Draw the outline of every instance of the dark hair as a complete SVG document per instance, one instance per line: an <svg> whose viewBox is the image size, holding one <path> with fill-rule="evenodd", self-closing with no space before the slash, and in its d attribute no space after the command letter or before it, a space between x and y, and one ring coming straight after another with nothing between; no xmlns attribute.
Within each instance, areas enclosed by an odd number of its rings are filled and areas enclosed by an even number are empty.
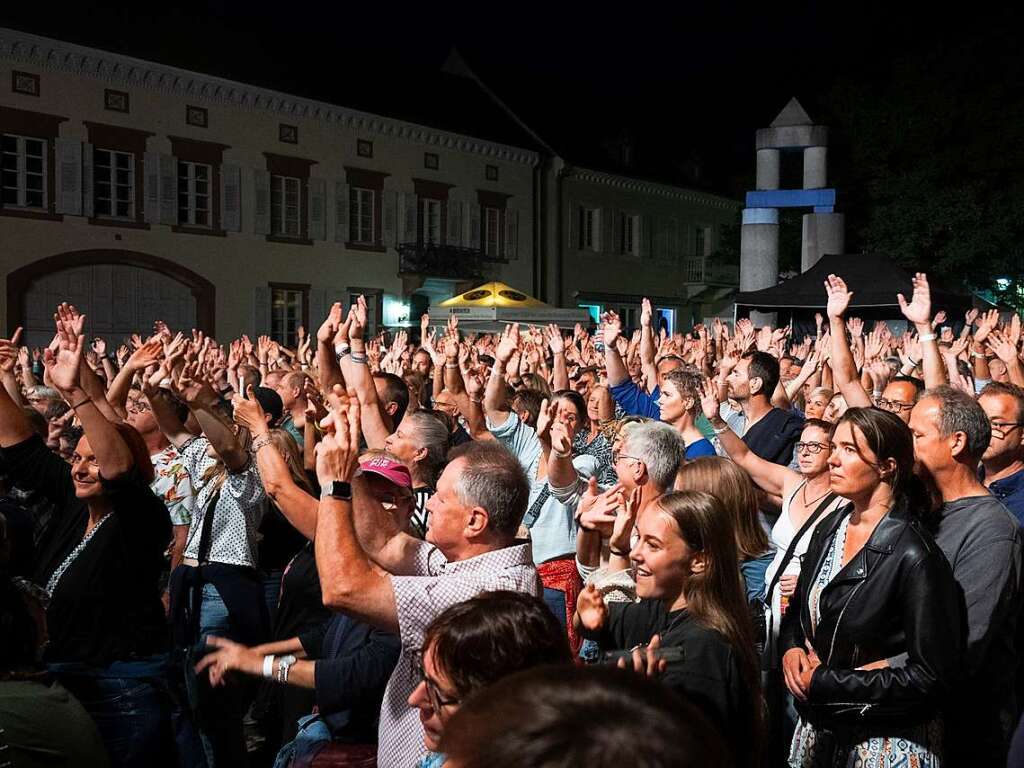
<svg viewBox="0 0 1024 768"><path fill-rule="evenodd" d="M526 511L530 492L530 483L524 470L518 459L503 445L494 441L470 441L452 449L448 456L449 463L461 458L466 459L455 487L456 493L462 504L481 507L488 512L489 519L488 526L499 535L510 539L515 537Z"/></svg>
<svg viewBox="0 0 1024 768"><path fill-rule="evenodd" d="M458 696L463 698L509 674L541 664L572 663L565 634L553 613L541 599L522 593L510 591L493 591L483 593L448 608L430 624L424 635L423 648L432 647L434 663L451 681Z"/></svg>
<svg viewBox="0 0 1024 768"><path fill-rule="evenodd" d="M779 363L770 353L754 350L744 354L741 358L750 360L748 371L748 378L759 378L762 382L762 386L758 394L764 395L768 400L772 398L779 381L780 375Z"/></svg>
<svg viewBox="0 0 1024 768"><path fill-rule="evenodd" d="M926 388L924 381L917 377L902 375L897 375L891 379L890 383L900 382L912 384L916 390L916 397L919 398Z"/></svg>
<svg viewBox="0 0 1024 768"><path fill-rule="evenodd" d="M922 481L913 472L915 461L912 433L907 425L895 414L877 408L853 407L847 410L832 427L829 440L834 439L835 430L846 421L856 428L852 435L855 449L862 460L876 467L883 462L890 459L894 460L895 468L891 481L895 503L906 502L911 513L923 516L931 507L930 497ZM876 462L872 463L865 456L857 437L857 430L863 435L869 450L876 456Z"/></svg>
<svg viewBox="0 0 1024 768"><path fill-rule="evenodd" d="M147 485L152 483L155 478L155 472L148 448L143 437L135 428L124 422L112 424L126 444L133 458L134 466L140 477Z"/></svg>
<svg viewBox="0 0 1024 768"><path fill-rule="evenodd" d="M626 765L647 768L690 768L731 765L730 756L722 737L697 707L660 684L632 672L605 666L564 666L538 667L511 675L471 696L447 722L437 749L463 768L578 768L619 768Z"/></svg>
<svg viewBox="0 0 1024 768"><path fill-rule="evenodd" d="M991 442L991 425L985 412L974 398L962 391L948 386L939 386L926 391L922 398L934 398L939 403L939 431L941 436L946 437L956 432L963 432L967 439L966 457L975 464L979 461Z"/></svg>
<svg viewBox="0 0 1024 768"><path fill-rule="evenodd" d="M990 382L981 391L978 396L980 398L986 396L997 396L1002 395L1010 397L1015 401L1017 412L1015 419L1018 422L1024 422L1024 389L1014 384L995 382Z"/></svg>
<svg viewBox="0 0 1024 768"><path fill-rule="evenodd" d="M830 434L833 428L833 424L822 419L810 418L806 418L804 422L802 430L811 427L817 428L823 430L826 434Z"/></svg>
<svg viewBox="0 0 1024 768"><path fill-rule="evenodd" d="M528 423L532 426L536 425L542 403L545 397L540 391L532 389L522 389L515 392L511 400L513 410L517 413L525 410L529 416Z"/></svg>
<svg viewBox="0 0 1024 768"><path fill-rule="evenodd" d="M392 417L395 427L399 424L404 416L409 404L409 392L405 381L397 375L378 371L373 374L373 378L385 381L383 404L395 403L397 407L396 412Z"/></svg>
<svg viewBox="0 0 1024 768"><path fill-rule="evenodd" d="M553 393L554 400L564 400L570 402L576 411L578 419L577 422L577 430L582 429L589 428L589 420L586 402L582 396L574 390L564 389Z"/></svg>

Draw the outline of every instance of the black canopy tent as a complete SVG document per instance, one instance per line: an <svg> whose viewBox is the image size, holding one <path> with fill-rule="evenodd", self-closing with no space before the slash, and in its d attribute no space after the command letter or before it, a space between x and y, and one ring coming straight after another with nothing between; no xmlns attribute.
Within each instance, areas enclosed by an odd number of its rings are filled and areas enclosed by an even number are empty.
<svg viewBox="0 0 1024 768"><path fill-rule="evenodd" d="M875 254L838 254L824 256L807 271L775 286L756 291L740 292L735 297L737 317L746 317L751 310L778 313L779 324L792 320L801 325L812 320L815 312L823 312L828 298L823 284L830 273L843 277L853 295L850 306L850 313L867 320L903 320L896 296L902 292L909 302L912 292L911 273L894 264L888 258ZM971 294L946 290L930 279L933 312L945 309L951 325L959 326L966 311L973 306L988 303Z"/></svg>

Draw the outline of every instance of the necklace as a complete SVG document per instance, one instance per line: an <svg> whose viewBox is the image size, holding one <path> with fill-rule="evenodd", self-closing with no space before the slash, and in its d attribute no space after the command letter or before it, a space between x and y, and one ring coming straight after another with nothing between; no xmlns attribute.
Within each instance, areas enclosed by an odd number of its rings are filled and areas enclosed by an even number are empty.
<svg viewBox="0 0 1024 768"><path fill-rule="evenodd" d="M107 512L93 527L83 538L82 540L71 552L52 574L46 586L46 592L52 597L57 585L67 570L78 557L97 533L106 521L110 518L111 513Z"/></svg>
<svg viewBox="0 0 1024 768"><path fill-rule="evenodd" d="M807 491L808 483L805 482L802 489L803 502L805 509L811 505L825 498L831 491L830 487L821 495L809 501L807 498Z"/></svg>

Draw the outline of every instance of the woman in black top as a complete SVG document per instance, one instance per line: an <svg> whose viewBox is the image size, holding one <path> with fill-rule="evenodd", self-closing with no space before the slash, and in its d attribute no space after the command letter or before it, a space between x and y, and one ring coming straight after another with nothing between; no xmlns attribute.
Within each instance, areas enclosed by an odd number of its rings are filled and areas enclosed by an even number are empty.
<svg viewBox="0 0 1024 768"><path fill-rule="evenodd" d="M605 604L592 584L579 597L574 623L584 636L596 640L603 649L625 649L648 644L657 635L662 648L681 649L683 659L662 665L662 681L696 703L725 736L732 738L737 766L757 766L761 731L760 681L748 608L743 594L730 518L716 498L705 492L685 491L664 495L637 523L639 537L629 556L635 564L638 602ZM635 506L631 499L624 514L636 516Z"/></svg>
<svg viewBox="0 0 1024 768"><path fill-rule="evenodd" d="M173 756L166 685L166 628L159 586L164 554L172 535L166 508L148 487L154 472L141 436L126 425L110 423L82 386L81 369L84 337L80 335L82 318L65 328L63 318L58 324L61 343L57 352L47 351L47 365L52 382L73 408L84 429L70 466L48 450L5 390L0 393L0 445L12 479L46 495L56 507L54 520L39 544L33 579L51 595L47 613L50 642L44 657L52 673L79 698L95 720L114 765L157 765Z"/></svg>

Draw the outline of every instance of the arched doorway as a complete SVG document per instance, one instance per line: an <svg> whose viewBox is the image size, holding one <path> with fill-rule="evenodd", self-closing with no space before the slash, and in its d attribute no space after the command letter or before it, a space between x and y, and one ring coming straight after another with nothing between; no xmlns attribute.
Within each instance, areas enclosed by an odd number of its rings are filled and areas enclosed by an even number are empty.
<svg viewBox="0 0 1024 768"><path fill-rule="evenodd" d="M87 332L101 336L116 345L131 333L147 334L157 319L163 320L172 328L178 330L199 329L211 335L215 332L215 288L208 280L176 263L140 252L104 249L67 252L36 261L11 273L7 279L8 329L20 325L25 329L24 344L43 347L53 337L53 310L60 301L68 301L88 316Z"/></svg>

